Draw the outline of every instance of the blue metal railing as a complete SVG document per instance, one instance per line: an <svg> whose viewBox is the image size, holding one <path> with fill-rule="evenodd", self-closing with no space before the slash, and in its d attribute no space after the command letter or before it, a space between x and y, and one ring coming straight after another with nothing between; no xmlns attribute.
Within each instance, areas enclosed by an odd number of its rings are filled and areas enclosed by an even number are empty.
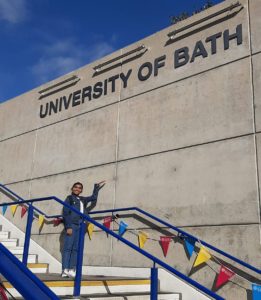
<svg viewBox="0 0 261 300"><path fill-rule="evenodd" d="M119 212L135 211L139 212L156 221L167 227L168 227L183 235L184 237L188 237L194 240L199 241L199 240L198 238L165 221L160 219L153 215L139 208L135 207L129 207L127 208L114 209L106 210L101 210L97 211L89 212L89 215L96 214L112 213ZM249 264L239 259L232 255L225 252L225 251L221 250L202 240L200 240L200 242L201 244L230 259L235 262L236 262L245 267L257 273L257 274L261 274L261 270L256 268ZM34 207L34 211L35 210L39 213L47 218L56 218L63 217L60 215L48 215L43 212L40 210ZM18 199L22 201L23 200L25 200L19 196L8 188L1 184L0 183L0 188L3 188Z"/></svg>
<svg viewBox="0 0 261 300"><path fill-rule="evenodd" d="M158 218L151 214L139 208L135 207L128 207L130 208L126 208L107 210L103 210L91 212L88 214L95 214L112 213L119 212L136 211L154 220L163 225L176 231L182 235L182 236L190 238L193 240L198 241L203 245L226 257L255 272L258 274L261 274L261 270L225 252L221 250L202 240L200 240L196 237L184 231L179 228L174 226L167 222Z"/></svg>
<svg viewBox="0 0 261 300"><path fill-rule="evenodd" d="M125 244L149 259L153 262L154 266L151 269L151 300L157 300L157 289L156 287L158 280L157 272L155 266L156 264L167 270L189 284L193 286L200 291L214 299L221 300L225 299L205 287L192 279L186 276L180 272L146 251L140 248L123 237L108 229L103 225L94 220L90 217L81 213L80 212L63 201L54 196L50 197L38 198L37 199L14 201L9 203L4 203L0 204L0 207L6 205L27 204L32 205L32 203L37 202L47 201L54 200L57 202L73 211L82 217L81 229L80 240L79 245L83 245L78 249L77 256L76 276L74 286L74 296L80 296L80 284L81 280L82 266L81 262L83 257L84 231L85 226L84 221L88 221L94 225ZM27 231L26 234L25 239L30 239L29 233ZM45 215L47 214L42 214L48 217L54 217Z"/></svg>
<svg viewBox="0 0 261 300"><path fill-rule="evenodd" d="M150 259L155 263L156 263L186 281L198 288L200 290L209 295L215 299L224 299L209 290L206 291L205 288L188 277L182 274L178 271L169 266L162 261L140 248L135 245L97 222L89 217L82 214L73 208L69 206L61 200L54 196L29 200L26 201L24 200L2 184L0 184L0 187L7 191L21 201L16 202L8 203L8 205L16 204L29 203L29 212L32 206L32 211L35 210L47 218L58 218L62 215L48 215L44 213L40 210L34 207L31 203L41 201L54 200L59 203L63 205L68 207L83 217L84 220L86 220L121 241ZM160 219L153 215L139 208L135 207L131 207L127 208L116 209L106 210L101 210L88 213L92 215L99 214L110 213L135 211L142 214L163 225L176 231L182 236L186 238L187 237L199 242L203 245L211 249L229 259L257 273L257 274L261 274L261 270L256 268L233 256L211 245L204 241L200 240L196 237L184 231L179 228L172 225L165 221ZM76 275L75 283L80 282L81 274L81 266L76 266L79 271ZM28 240L28 248L29 248L30 235L29 228L26 231L26 236L25 240ZM27 250L27 254L24 254L23 261L26 265L27 260L26 256L28 255L28 249ZM151 279L156 273L152 267L151 274ZM31 218L30 220L28 212L28 220L27 225L30 227L28 224L32 218L33 214L31 211ZM80 285L75 288L75 295L78 293ZM82 250L83 253L83 246L79 245ZM207 291L211 292L210 295ZM80 257L78 261L81 259ZM203 287L204 289L200 289ZM84 233L83 236L84 239Z"/></svg>

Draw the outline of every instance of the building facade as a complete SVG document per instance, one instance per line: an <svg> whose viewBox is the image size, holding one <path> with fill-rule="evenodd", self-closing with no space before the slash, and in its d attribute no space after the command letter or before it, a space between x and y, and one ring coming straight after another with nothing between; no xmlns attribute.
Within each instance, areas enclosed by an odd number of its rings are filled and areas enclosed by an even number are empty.
<svg viewBox="0 0 261 300"><path fill-rule="evenodd" d="M261 5L259 0L241 0L237 2L228 0L220 4L75 71L54 80L0 105L0 181L26 199L52 195L65 199L73 183L80 180L84 185L84 194L90 194L94 183L105 179L108 183L100 193L96 209L105 209L137 206L154 214L214 245L259 268L261 259L260 209L261 119ZM92 241L88 241L85 250L85 262L92 265L113 266L149 266L149 262L97 230ZM39 235L38 225L34 223L33 238L60 260L60 243L62 227L55 227L46 223ZM186 273L191 267L177 242L166 260ZM166 233L166 228L155 230L138 219L134 221L125 216L130 228L143 229L153 238ZM52 214L61 212L61 207L51 202L39 205L46 213ZM148 250L163 258L161 249L154 243L147 243ZM24 230L25 223L18 214L12 220ZM197 276L204 276L207 271L202 269ZM206 281L213 282L212 274Z"/></svg>

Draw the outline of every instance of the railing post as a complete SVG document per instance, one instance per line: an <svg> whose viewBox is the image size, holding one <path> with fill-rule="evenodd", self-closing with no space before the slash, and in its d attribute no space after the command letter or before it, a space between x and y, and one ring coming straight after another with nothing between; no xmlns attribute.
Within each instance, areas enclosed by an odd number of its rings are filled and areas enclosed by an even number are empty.
<svg viewBox="0 0 261 300"><path fill-rule="evenodd" d="M153 300L157 300L158 298L158 268L155 267L155 262L153 268L151 268L151 292L150 299Z"/></svg>
<svg viewBox="0 0 261 300"><path fill-rule="evenodd" d="M24 244L23 255L23 259L22 261L25 266L27 266L28 257L30 241L31 233L32 224L33 220L33 206L30 204L29 203L28 212L27 221L25 237Z"/></svg>
<svg viewBox="0 0 261 300"><path fill-rule="evenodd" d="M76 274L74 285L74 291L73 295L76 296L80 296L81 287L82 269L83 259L84 245L84 241L86 230L86 225L83 219L80 226L79 239L78 250L77 255Z"/></svg>

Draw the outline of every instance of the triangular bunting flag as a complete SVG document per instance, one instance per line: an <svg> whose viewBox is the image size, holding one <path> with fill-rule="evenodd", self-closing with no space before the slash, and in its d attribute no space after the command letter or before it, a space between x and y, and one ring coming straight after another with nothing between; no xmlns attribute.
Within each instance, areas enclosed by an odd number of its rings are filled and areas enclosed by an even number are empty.
<svg viewBox="0 0 261 300"><path fill-rule="evenodd" d="M0 288L0 299L4 300L8 300L8 298L3 287L1 285Z"/></svg>
<svg viewBox="0 0 261 300"><path fill-rule="evenodd" d="M139 247L143 249L146 242L148 238L148 234L144 232L140 231L138 235L139 245Z"/></svg>
<svg viewBox="0 0 261 300"><path fill-rule="evenodd" d="M261 298L261 285L253 284L252 285L252 294L253 298L251 299L256 300L260 300Z"/></svg>
<svg viewBox="0 0 261 300"><path fill-rule="evenodd" d="M43 215L39 215L38 221L39 227L40 228L42 228L44 221L44 216Z"/></svg>
<svg viewBox="0 0 261 300"><path fill-rule="evenodd" d="M63 219L61 218L57 218L53 220L54 227L55 226L57 226L63 222Z"/></svg>
<svg viewBox="0 0 261 300"><path fill-rule="evenodd" d="M194 251L196 240L189 237L185 237L185 246L190 258L191 258L192 255Z"/></svg>
<svg viewBox="0 0 261 300"><path fill-rule="evenodd" d="M18 206L18 204L14 204L16 205L11 205L12 216L13 215L14 216Z"/></svg>
<svg viewBox="0 0 261 300"><path fill-rule="evenodd" d="M229 279L233 277L235 274L234 272L225 267L226 266L221 265L221 266L218 276L215 286L217 287L215 288L218 288L225 283L229 281Z"/></svg>
<svg viewBox="0 0 261 300"><path fill-rule="evenodd" d="M163 236L161 236L160 239L160 243L165 257L167 256L169 245L171 241L171 237Z"/></svg>
<svg viewBox="0 0 261 300"><path fill-rule="evenodd" d="M4 215L5 214L7 209L7 205L3 205L2 208L2 214Z"/></svg>
<svg viewBox="0 0 261 300"><path fill-rule="evenodd" d="M21 208L21 217L22 219L24 215L25 215L27 211L27 207L23 206Z"/></svg>
<svg viewBox="0 0 261 300"><path fill-rule="evenodd" d="M200 249L200 250L194 263L193 267L199 266L201 264L206 262L211 258L211 254L209 253L207 249L202 246Z"/></svg>
<svg viewBox="0 0 261 300"><path fill-rule="evenodd" d="M110 215L109 217L105 217L103 223L104 226L108 229L110 229L112 220L112 218Z"/></svg>
<svg viewBox="0 0 261 300"><path fill-rule="evenodd" d="M87 231L89 236L90 241L92 239L92 235L94 230L94 225L92 223L88 223L87 227Z"/></svg>
<svg viewBox="0 0 261 300"><path fill-rule="evenodd" d="M121 235L122 236L125 232L128 226L129 225L124 222L122 220L119 225L119 235Z"/></svg>

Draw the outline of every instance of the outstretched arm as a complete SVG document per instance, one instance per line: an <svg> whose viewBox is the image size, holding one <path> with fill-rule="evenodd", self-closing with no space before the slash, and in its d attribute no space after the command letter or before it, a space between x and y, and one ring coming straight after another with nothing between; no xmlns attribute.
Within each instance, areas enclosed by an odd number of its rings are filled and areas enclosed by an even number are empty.
<svg viewBox="0 0 261 300"><path fill-rule="evenodd" d="M92 195L88 197L84 197L82 198L85 204L86 210L87 213L95 207L97 203L98 194L100 189L105 185L105 181L104 181L94 184L94 187ZM89 205L88 207L88 203L92 203Z"/></svg>

